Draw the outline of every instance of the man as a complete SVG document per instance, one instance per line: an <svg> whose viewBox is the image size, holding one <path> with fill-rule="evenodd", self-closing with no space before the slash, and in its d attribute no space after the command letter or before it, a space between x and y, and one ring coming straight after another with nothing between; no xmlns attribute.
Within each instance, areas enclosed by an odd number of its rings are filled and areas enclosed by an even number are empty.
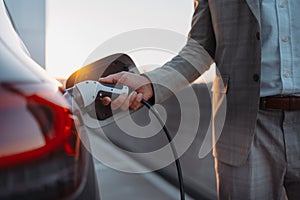
<svg viewBox="0 0 300 200"><path fill-rule="evenodd" d="M157 103L166 98L170 93L162 86L166 86L177 91L183 87L183 82L174 78L179 73L191 82L208 69L211 64L215 62L219 71L213 85L213 109L214 127L218 126L217 121L220 114L220 106L224 101L224 97L226 93L227 105L227 110L225 122L221 135L214 148L214 153L218 187L218 194L220 199L282 199L286 196L290 199L300 199L300 96L300 53L299 43L300 39L300 0L199 0L194 14L192 26L187 43L180 53L162 67L141 76L124 73L109 76L99 81L106 82L120 82L137 90L129 95L122 95L112 103L113 109L139 108L141 99L153 99Z"/></svg>

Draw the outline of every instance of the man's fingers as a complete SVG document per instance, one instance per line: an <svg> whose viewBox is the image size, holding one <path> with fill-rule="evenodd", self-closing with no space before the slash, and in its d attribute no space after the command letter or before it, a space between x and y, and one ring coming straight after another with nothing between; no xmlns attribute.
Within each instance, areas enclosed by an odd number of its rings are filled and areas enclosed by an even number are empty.
<svg viewBox="0 0 300 200"><path fill-rule="evenodd" d="M138 94L135 90L134 92L133 90L132 95L129 102L129 108L131 106L136 99Z"/></svg>
<svg viewBox="0 0 300 200"><path fill-rule="evenodd" d="M121 106L120 109L124 111L129 109L129 107L136 98L137 96L137 94L134 90L127 98Z"/></svg>
<svg viewBox="0 0 300 200"><path fill-rule="evenodd" d="M153 96L153 89L152 85L150 81L147 77L127 72L121 72L119 73L110 75L106 77L102 78L99 79L100 82L109 83L115 83L125 85L136 91L136 93L132 93L128 96L129 95L121 95L115 100L111 102L111 108L114 110L120 108L125 111L129 107L134 110L136 110L142 106L141 101L143 97L147 100Z"/></svg>
<svg viewBox="0 0 300 200"><path fill-rule="evenodd" d="M111 102L111 109L114 110L115 110L121 107L126 100L128 96L126 93L122 93L124 94L120 94L116 99Z"/></svg>
<svg viewBox="0 0 300 200"><path fill-rule="evenodd" d="M100 82L109 83L117 83L121 77L123 75L120 73L116 73L118 74L113 74L99 79Z"/></svg>
<svg viewBox="0 0 300 200"><path fill-rule="evenodd" d="M104 97L101 101L101 103L105 106L109 105L111 102L111 98L107 97Z"/></svg>
<svg viewBox="0 0 300 200"><path fill-rule="evenodd" d="M119 72L121 73L112 74L106 77L100 78L99 81L105 83L113 83L125 85L129 87L134 90L138 87L142 86L142 84L138 84L140 83L134 78L139 77L140 79L139 75L135 75L131 73L125 72Z"/></svg>
<svg viewBox="0 0 300 200"><path fill-rule="evenodd" d="M111 109L114 110L118 109L120 108L122 110L126 110L130 107L135 109L134 110L138 109L141 105L140 102L142 99L142 95L140 92L139 94L135 91L134 91L128 96L125 92L124 94L120 94L116 99L112 101L111 98L107 97L104 97L102 100L102 104L105 105L109 105L111 102Z"/></svg>
<svg viewBox="0 0 300 200"><path fill-rule="evenodd" d="M134 102L131 104L131 108L132 110L136 110L142 106L142 104L140 103L143 97L142 93L138 93L136 98Z"/></svg>

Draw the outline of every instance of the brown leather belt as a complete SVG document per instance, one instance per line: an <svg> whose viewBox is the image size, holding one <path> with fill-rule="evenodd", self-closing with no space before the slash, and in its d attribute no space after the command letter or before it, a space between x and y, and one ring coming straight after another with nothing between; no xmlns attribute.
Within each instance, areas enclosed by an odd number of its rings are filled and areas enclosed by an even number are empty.
<svg viewBox="0 0 300 200"><path fill-rule="evenodd" d="M267 97L261 97L260 100L260 108L264 110L266 109L279 110L287 110L291 111L296 110L300 110L300 97L294 96L269 96Z"/></svg>

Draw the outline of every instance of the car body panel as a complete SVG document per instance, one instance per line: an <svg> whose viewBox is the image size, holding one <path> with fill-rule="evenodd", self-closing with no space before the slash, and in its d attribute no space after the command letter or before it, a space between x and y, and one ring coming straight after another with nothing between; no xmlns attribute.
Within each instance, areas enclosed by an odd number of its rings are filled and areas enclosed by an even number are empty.
<svg viewBox="0 0 300 200"><path fill-rule="evenodd" d="M97 180L95 174L93 158L87 148L88 144L82 145L78 132L74 125L76 119L69 109L69 105L62 93L62 85L53 78L32 59L26 48L14 28L5 7L4 1L0 0L0 181L0 200L23 199L87 199L96 200L100 199Z"/></svg>

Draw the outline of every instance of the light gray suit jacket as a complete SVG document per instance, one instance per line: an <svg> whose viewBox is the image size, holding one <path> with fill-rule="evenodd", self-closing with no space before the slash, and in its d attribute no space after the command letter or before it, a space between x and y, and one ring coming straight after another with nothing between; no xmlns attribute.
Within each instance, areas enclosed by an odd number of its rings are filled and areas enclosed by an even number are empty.
<svg viewBox="0 0 300 200"><path fill-rule="evenodd" d="M225 122L221 135L214 149L214 154L219 160L229 164L237 166L243 164L247 159L252 141L254 136L254 132L259 105L261 61L260 18L259 0L199 0L194 14L192 26L187 43L180 53L169 62L162 67L144 74L154 83L155 103L161 102L171 94L164 86L168 87L173 91L177 91L186 86L185 81L180 79L178 72L191 82L207 70L212 63L215 62L219 71L214 81L212 89L213 97L212 103L213 107L213 132L221 126L219 123L222 113L222 104L226 104L227 108Z"/></svg>

